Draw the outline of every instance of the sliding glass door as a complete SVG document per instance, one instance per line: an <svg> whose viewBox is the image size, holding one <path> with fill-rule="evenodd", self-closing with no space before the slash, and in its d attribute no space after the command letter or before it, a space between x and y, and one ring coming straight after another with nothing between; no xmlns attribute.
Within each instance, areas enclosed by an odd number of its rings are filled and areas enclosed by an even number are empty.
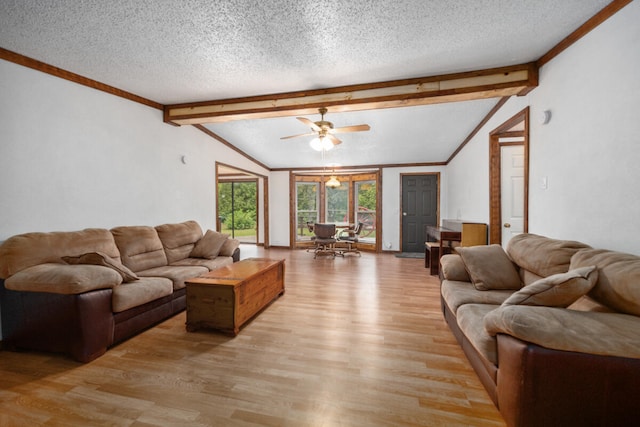
<svg viewBox="0 0 640 427"><path fill-rule="evenodd" d="M218 186L218 205L219 223L221 232L227 234L243 242L250 243L257 243L257 181L252 180L250 181L219 181Z"/></svg>

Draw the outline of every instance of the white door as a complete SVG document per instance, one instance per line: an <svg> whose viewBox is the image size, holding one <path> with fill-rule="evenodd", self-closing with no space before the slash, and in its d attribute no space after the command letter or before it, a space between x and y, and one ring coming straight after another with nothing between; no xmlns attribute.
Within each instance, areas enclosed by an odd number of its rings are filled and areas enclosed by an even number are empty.
<svg viewBox="0 0 640 427"><path fill-rule="evenodd" d="M525 205L524 197L525 193L524 188L524 182L525 165L524 146L520 145L507 145L501 147L501 207L502 229L502 246L505 248L512 237L524 231L524 211Z"/></svg>

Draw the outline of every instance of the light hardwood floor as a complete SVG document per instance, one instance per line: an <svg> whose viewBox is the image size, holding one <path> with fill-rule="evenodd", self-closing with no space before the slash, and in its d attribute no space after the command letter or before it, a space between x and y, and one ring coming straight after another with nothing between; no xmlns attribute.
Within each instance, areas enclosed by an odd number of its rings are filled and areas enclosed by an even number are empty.
<svg viewBox="0 0 640 427"><path fill-rule="evenodd" d="M0 426L33 425L196 426L504 426L503 420L486 393L444 321L440 310L437 278L430 276L421 259L400 259L391 254L363 253L362 257L313 258L313 254L298 250L265 249L242 245L243 258L255 256L286 259L286 293L255 318L234 339L210 331L186 332L184 312L109 350L105 355L84 366L60 355L0 351Z"/></svg>

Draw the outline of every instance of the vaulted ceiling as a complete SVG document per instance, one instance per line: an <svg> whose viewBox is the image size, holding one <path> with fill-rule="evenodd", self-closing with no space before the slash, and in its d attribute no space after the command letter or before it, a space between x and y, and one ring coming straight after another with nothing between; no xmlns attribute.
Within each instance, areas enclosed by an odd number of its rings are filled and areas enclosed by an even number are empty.
<svg viewBox="0 0 640 427"><path fill-rule="evenodd" d="M199 126L269 168L314 168L329 163L350 166L393 164L423 164L445 162L498 102L505 92L481 90L481 81L473 82L474 90L459 98L445 96L466 91L457 86L446 93L442 84L425 97L403 93L395 104L369 103L351 105L354 88L372 88L374 83L421 79L440 81L439 76L534 63L606 6L611 0L393 0L310 1L306 0L223 0L146 1L60 0L52 3L39 0L0 1L0 47L163 105L205 102L227 108L230 99L262 97L270 104L267 115L247 107L245 114L220 120L201 117ZM323 156L309 147L310 137L284 140L279 137L310 131L294 117L301 115L315 121L321 118L315 111L323 99L305 103L306 95L323 93L346 86L343 97L329 101L327 119L337 127L366 123L372 127L368 132L340 134L343 143ZM282 100L299 100L306 108L281 107Z"/></svg>

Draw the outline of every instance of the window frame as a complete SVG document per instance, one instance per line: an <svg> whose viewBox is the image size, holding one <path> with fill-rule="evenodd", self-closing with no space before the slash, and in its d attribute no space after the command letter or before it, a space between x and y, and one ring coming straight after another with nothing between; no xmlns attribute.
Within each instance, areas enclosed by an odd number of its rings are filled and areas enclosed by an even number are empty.
<svg viewBox="0 0 640 427"><path fill-rule="evenodd" d="M360 244L360 249L381 252L381 218L382 206L380 170L375 170L360 173L332 172L331 175L335 175L341 183L348 190L347 203L347 221L334 223L338 225L356 224L356 203L355 197L356 186L363 182L369 181L375 184L376 192L376 201L375 218L373 226L375 231L374 238L364 239ZM327 190L326 183L330 177L326 174L309 172L309 173L300 172L298 173L290 172L290 248L308 248L313 242L309 239L299 239L298 227L297 188L297 183L313 182L317 183L319 189L318 193L320 210L318 214L319 222L326 222L328 217L327 212Z"/></svg>

